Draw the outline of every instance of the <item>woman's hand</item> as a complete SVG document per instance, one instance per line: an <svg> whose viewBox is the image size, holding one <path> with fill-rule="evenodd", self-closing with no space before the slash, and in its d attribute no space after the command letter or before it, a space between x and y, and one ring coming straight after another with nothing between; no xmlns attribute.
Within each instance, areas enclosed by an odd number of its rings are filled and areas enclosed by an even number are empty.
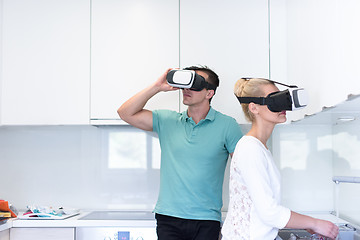
<svg viewBox="0 0 360 240"><path fill-rule="evenodd" d="M312 230L316 233L329 238L334 239L338 236L339 230L338 226L337 226L331 222L324 220L316 219L315 223L314 228L310 229Z"/></svg>
<svg viewBox="0 0 360 240"><path fill-rule="evenodd" d="M335 239L339 233L339 229L336 225L329 221L319 219L304 215L291 211L291 215L289 220L286 226L288 228L302 229L306 229L309 233L313 234L315 233L320 235L331 239Z"/></svg>

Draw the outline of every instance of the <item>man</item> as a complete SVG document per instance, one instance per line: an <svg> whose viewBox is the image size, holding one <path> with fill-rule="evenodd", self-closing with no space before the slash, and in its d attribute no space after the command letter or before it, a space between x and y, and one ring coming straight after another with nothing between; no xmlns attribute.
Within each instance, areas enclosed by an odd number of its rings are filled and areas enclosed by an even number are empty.
<svg viewBox="0 0 360 240"><path fill-rule="evenodd" d="M206 67L190 67L186 70L194 70L199 79L206 82L201 86L207 86L202 89L182 89L183 97L183 103L188 106L187 111L180 113L168 110L159 110L151 111L144 109L146 102L159 92L173 91L179 89L169 85L166 79L169 69L159 77L157 81L132 97L118 109L118 114L123 120L136 127L144 130L157 132L160 141L161 151L160 192L154 212L156 212L158 240L192 239L197 240L218 240L220 229L222 198L222 188L225 169L228 155L232 155L237 142L242 135L240 128L234 119L215 110L209 105L219 83L219 79L216 73Z"/></svg>

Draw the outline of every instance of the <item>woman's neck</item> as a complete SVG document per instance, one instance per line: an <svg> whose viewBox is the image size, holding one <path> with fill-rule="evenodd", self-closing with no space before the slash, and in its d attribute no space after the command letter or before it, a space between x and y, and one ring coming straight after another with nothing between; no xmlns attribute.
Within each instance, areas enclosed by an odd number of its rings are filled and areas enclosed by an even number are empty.
<svg viewBox="0 0 360 240"><path fill-rule="evenodd" d="M252 136L260 140L264 145L267 149L267 145L266 144L271 135L273 130L275 126L275 124L270 124L272 123L266 124L261 124L254 122L253 122L250 130L247 134L248 136Z"/></svg>

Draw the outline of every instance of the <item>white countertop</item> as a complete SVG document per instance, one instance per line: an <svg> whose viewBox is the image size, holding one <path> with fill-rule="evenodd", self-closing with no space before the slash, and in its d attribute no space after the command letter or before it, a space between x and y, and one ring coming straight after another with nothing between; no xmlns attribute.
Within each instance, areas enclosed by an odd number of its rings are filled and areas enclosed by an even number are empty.
<svg viewBox="0 0 360 240"><path fill-rule="evenodd" d="M90 213L91 212L81 212L81 214L61 220L48 220L50 219L38 220L27 219L23 220L21 219L16 219L12 220L12 227L106 227L148 227L156 227L156 223L155 219L153 220L83 220L79 219Z"/></svg>
<svg viewBox="0 0 360 240"><path fill-rule="evenodd" d="M6 230L12 227L12 221L10 218L8 221L0 225L0 231Z"/></svg>
<svg viewBox="0 0 360 240"><path fill-rule="evenodd" d="M156 223L155 219L153 220L83 220L79 219L90 213L91 212L81 212L80 214L72 217L61 220L51 220L47 219L41 220L32 220L10 219L4 224L0 225L0 231L8 229L12 227L16 228L25 227L156 227ZM304 214L317 218L328 220L335 223L348 223L348 222L333 215L329 213L308 213L304 212Z"/></svg>

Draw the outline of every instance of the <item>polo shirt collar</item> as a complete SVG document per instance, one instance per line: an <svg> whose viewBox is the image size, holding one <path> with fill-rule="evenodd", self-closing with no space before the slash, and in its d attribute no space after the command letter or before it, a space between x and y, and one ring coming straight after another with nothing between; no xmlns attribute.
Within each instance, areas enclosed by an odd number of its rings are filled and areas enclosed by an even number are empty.
<svg viewBox="0 0 360 240"><path fill-rule="evenodd" d="M205 120L213 121L215 119L215 115L216 111L210 106L210 108L207 115L206 114ZM181 113L182 117L181 115L182 119L183 119L187 121L192 118L188 116L187 111L187 110Z"/></svg>

